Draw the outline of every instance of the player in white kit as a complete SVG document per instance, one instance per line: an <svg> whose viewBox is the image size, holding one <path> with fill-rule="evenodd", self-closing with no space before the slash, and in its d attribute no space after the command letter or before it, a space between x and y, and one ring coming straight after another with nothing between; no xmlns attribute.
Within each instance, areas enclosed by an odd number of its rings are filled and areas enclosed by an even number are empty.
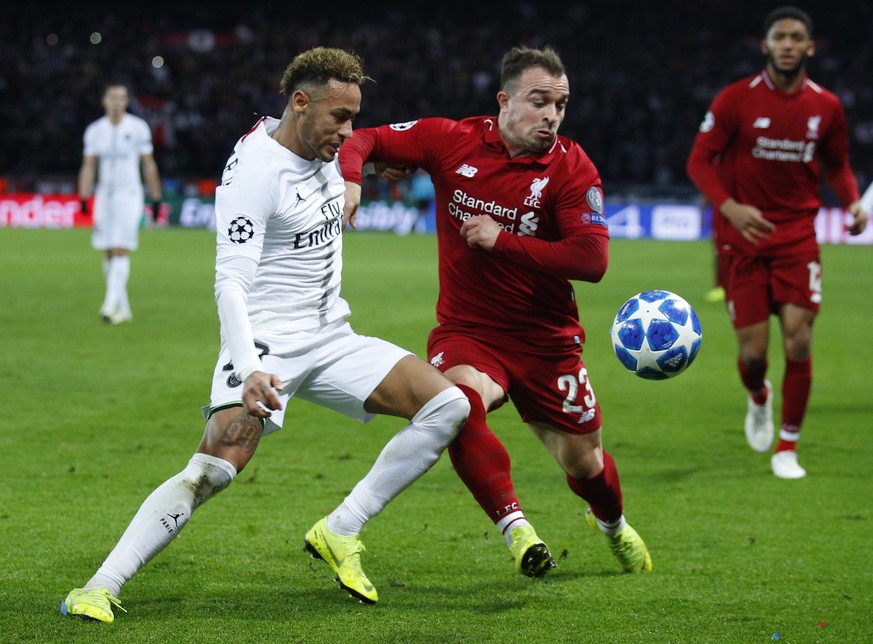
<svg viewBox="0 0 873 644"><path fill-rule="evenodd" d="M184 470L164 483L147 498L112 552L86 586L72 590L61 605L61 612L111 622L121 586L176 537L196 508L226 487L250 460L262 436L281 427L286 404L296 395L365 422L378 413L404 417L412 421L390 440L372 467L336 510L316 523L304 537L307 551L330 564L341 586L365 603L377 602L378 593L361 569L359 553L364 549L357 536L364 524L406 487L426 472L434 463L465 421L470 409L468 398L436 369L414 355L383 340L355 334L346 321L350 309L340 295L344 184L335 156L342 142L352 135L352 120L360 109L360 84L366 80L360 59L342 50L317 48L298 55L284 72L281 88L289 100L281 119L262 118L237 144L225 168L216 196L217 249L215 291L221 327L221 349L214 373L210 405L203 409L207 427L196 452Z"/></svg>
<svg viewBox="0 0 873 644"><path fill-rule="evenodd" d="M126 86L114 83L107 85L102 99L105 115L92 123L85 129L83 161L78 178L78 188L83 212L88 213L88 197L95 191L92 247L104 252L104 273L106 280L106 294L99 314L104 321L116 324L132 321L132 317L127 291L127 285L130 269L130 252L137 249L139 225L144 211L144 177L157 216L156 208L162 197L160 178L154 157L150 128L144 120L127 112L129 97Z"/></svg>

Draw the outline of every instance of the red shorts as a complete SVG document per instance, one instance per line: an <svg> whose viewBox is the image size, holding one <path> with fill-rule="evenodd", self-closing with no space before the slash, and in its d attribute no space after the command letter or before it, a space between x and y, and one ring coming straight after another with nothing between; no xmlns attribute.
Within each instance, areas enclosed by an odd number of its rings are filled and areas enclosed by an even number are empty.
<svg viewBox="0 0 873 644"><path fill-rule="evenodd" d="M567 433L588 434L601 428L601 413L581 355L581 345L557 355L544 355L523 344L515 343L502 336L488 338L462 330L449 330L440 325L431 332L428 342L428 360L443 372L456 365L469 365L491 377L506 393L525 422L541 422Z"/></svg>
<svg viewBox="0 0 873 644"><path fill-rule="evenodd" d="M822 296L821 287L822 272L818 254L803 256L752 257L734 253L719 254L718 263L719 280L725 289L727 306L734 328L739 328L766 321L771 314L777 314L781 304L790 303L818 312Z"/></svg>

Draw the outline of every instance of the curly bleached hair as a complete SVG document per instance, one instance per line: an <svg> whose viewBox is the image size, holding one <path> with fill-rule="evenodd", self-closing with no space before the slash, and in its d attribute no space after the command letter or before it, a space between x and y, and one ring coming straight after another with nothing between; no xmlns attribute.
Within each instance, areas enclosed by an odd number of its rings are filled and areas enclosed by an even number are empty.
<svg viewBox="0 0 873 644"><path fill-rule="evenodd" d="M284 96L289 97L297 90L306 86L310 88L315 85L326 85L331 79L343 82L361 84L367 80L371 80L363 71L363 61L357 54L339 49L323 47L317 47L298 54L287 67L280 82L280 93Z"/></svg>

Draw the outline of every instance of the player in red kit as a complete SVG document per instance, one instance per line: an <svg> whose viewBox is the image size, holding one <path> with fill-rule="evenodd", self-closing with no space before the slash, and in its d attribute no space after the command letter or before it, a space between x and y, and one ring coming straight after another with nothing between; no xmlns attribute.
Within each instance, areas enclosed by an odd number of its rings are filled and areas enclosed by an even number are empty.
<svg viewBox="0 0 873 644"><path fill-rule="evenodd" d="M458 121L436 117L357 131L341 150L340 163L347 183L346 211L351 220L360 201L362 164L367 161L384 162L397 167L422 168L430 174L435 186L440 290L436 308L438 325L429 336L427 357L469 396L472 410L468 421L449 448L452 464L477 501L502 532L514 558L518 572L531 576L544 575L556 563L522 512L511 478L509 455L486 423L486 413L511 399L519 414L564 470L569 488L590 505L589 524L603 531L624 571L651 571L652 563L645 543L624 518L619 478L612 456L601 447L601 413L581 355L584 338L571 280L599 282L607 267L608 236L599 173L578 144L556 134L568 107L569 85L562 62L554 50L517 47L504 56L496 117L473 117Z"/></svg>
<svg viewBox="0 0 873 644"><path fill-rule="evenodd" d="M820 306L822 272L813 221L820 206L820 167L850 216L848 231L855 236L865 229L868 216L860 204L857 183L849 165L847 123L839 98L808 79L805 65L814 52L811 18L796 7L780 7L765 17L762 51L767 57L766 68L759 74L731 84L715 98L700 127L686 167L690 178L714 205L714 225L720 277L725 288L727 305L739 344L738 369L749 398L745 426L746 439L755 451L768 452L773 442L772 384L766 379L770 314L779 316L786 361L782 390L781 428L770 466L777 477L791 479L805 477L806 471L798 464L796 448L811 389L811 340L813 323Z"/></svg>

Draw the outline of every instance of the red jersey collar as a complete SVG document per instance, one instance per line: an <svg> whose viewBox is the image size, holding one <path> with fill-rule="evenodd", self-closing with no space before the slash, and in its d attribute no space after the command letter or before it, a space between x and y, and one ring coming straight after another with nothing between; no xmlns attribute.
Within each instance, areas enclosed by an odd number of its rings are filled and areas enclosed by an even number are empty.
<svg viewBox="0 0 873 644"><path fill-rule="evenodd" d="M801 93L807 89L809 82L808 75L804 71L802 82L798 89L793 92L785 92L776 87L766 68L761 73L761 77L768 88L772 91L776 91L789 96Z"/></svg>
<svg viewBox="0 0 873 644"><path fill-rule="evenodd" d="M508 150L499 132L497 117L483 117L481 122L483 130L483 138L484 142L490 145L497 146L502 152L508 156ZM562 147L556 135L551 147L547 151L540 155L523 155L515 157L509 160L512 163L530 164L535 163L539 163L543 165L548 165L553 159L556 153Z"/></svg>

